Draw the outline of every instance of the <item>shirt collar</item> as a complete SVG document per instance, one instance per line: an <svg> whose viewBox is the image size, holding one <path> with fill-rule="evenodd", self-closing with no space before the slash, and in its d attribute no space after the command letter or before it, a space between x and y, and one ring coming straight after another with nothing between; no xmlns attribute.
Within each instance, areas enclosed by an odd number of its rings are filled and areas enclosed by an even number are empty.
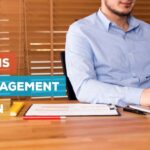
<svg viewBox="0 0 150 150"><path fill-rule="evenodd" d="M129 28L128 31L138 28L140 25L140 21L139 23L138 19L134 18L133 16L129 16L128 19Z"/></svg>
<svg viewBox="0 0 150 150"><path fill-rule="evenodd" d="M102 13L100 9L98 11L98 16L103 24L107 31L109 30L109 28L111 21Z"/></svg>
<svg viewBox="0 0 150 150"><path fill-rule="evenodd" d="M110 27L110 24L115 24L109 20L101 11L99 8L98 12L98 16L103 24L107 31L109 31ZM132 30L138 27L139 27L140 23L137 19L132 16L129 16L128 19L129 27L128 31Z"/></svg>

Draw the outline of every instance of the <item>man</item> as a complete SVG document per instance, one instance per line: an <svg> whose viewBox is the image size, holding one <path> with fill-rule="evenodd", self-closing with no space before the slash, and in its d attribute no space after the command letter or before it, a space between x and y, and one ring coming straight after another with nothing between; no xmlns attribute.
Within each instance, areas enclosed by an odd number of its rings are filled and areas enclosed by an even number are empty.
<svg viewBox="0 0 150 150"><path fill-rule="evenodd" d="M71 25L67 34L66 45L66 56L67 72L70 80L72 84L77 97L81 102L94 103L112 103L118 105L122 105L125 103L140 104L138 105L150 106L150 25L146 23L131 16L132 11L136 0L101 0L101 7L99 11L91 15L76 22Z"/></svg>

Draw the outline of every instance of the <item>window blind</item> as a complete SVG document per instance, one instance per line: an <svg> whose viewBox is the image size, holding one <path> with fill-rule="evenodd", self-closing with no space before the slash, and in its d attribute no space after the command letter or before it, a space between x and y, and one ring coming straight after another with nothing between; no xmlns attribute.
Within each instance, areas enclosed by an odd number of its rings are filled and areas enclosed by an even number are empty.
<svg viewBox="0 0 150 150"><path fill-rule="evenodd" d="M60 58L60 51L64 51L65 45L65 41L66 33L70 24L79 19L88 15L93 12L97 10L99 5L99 1L83 0L82 1L78 0L70 2L70 0L25 0L25 16L26 36L26 47L28 58L28 74L33 75L63 75L62 66ZM60 97L55 97L55 99L58 98L60 99Z"/></svg>
<svg viewBox="0 0 150 150"><path fill-rule="evenodd" d="M100 6L100 0L75 0L77 1L69 0L0 0L0 52L7 52L12 51L16 52L17 58L17 74L20 75L63 75L62 67L60 59L60 52L65 50L65 43L66 33L70 24L77 20L97 11ZM133 14L138 18L150 23L150 1L146 0L141 0L143 1L138 1L134 9ZM48 97L52 100L54 98Z"/></svg>
<svg viewBox="0 0 150 150"><path fill-rule="evenodd" d="M150 23L150 1L148 0L137 0L133 13L136 17L145 21L149 23Z"/></svg>
<svg viewBox="0 0 150 150"><path fill-rule="evenodd" d="M13 1L7 0L0 0L0 52L15 52L17 57L17 70L16 75L23 75L25 72L25 61L24 57L23 36L23 30L22 11L22 1L18 0L11 0Z"/></svg>

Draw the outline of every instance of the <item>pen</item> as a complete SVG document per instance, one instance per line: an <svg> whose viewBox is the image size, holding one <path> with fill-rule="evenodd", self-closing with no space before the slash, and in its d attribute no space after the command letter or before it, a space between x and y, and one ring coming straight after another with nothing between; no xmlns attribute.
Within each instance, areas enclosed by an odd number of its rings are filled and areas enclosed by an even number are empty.
<svg viewBox="0 0 150 150"><path fill-rule="evenodd" d="M66 119L66 117L64 116L23 116L23 119L26 120L57 120Z"/></svg>

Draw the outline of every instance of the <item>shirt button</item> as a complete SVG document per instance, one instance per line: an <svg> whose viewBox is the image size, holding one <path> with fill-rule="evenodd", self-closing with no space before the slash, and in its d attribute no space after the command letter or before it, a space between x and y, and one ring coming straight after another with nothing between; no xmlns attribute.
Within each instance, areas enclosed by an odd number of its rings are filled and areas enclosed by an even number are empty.
<svg viewBox="0 0 150 150"><path fill-rule="evenodd" d="M132 76L135 78L137 78L137 75L134 73L132 73Z"/></svg>

